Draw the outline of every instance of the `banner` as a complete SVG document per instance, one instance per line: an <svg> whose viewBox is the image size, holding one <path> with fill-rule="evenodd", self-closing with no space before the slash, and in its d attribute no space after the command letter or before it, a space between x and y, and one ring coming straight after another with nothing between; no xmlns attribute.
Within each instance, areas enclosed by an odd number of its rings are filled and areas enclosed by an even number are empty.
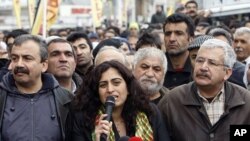
<svg viewBox="0 0 250 141"><path fill-rule="evenodd" d="M62 0L48 0L47 11L47 29L49 29L56 21L58 17L59 6L61 1Z"/></svg>
<svg viewBox="0 0 250 141"><path fill-rule="evenodd" d="M93 19L93 23L94 27L99 27L101 24L101 20L103 13L103 4L101 0L91 0L92 14Z"/></svg>
<svg viewBox="0 0 250 141"><path fill-rule="evenodd" d="M21 19L21 9L20 0L13 0L13 7L16 18L17 27L20 28L22 28Z"/></svg>
<svg viewBox="0 0 250 141"><path fill-rule="evenodd" d="M42 29L46 29L47 30L55 23L58 16L58 11L61 0L47 0L47 5L43 5L45 4L45 0L40 0L38 4L37 9L35 16L35 19L33 25L31 34L32 33L34 35L40 34L42 33ZM46 13L46 24L43 24L43 21L44 13ZM43 11L46 10L46 12Z"/></svg>
<svg viewBox="0 0 250 141"><path fill-rule="evenodd" d="M128 7L128 0L124 0L122 12L122 20L123 24L125 24L126 25L128 21L128 17L127 13Z"/></svg>
<svg viewBox="0 0 250 141"><path fill-rule="evenodd" d="M37 9L35 15L34 22L32 27L31 34L36 35L40 34L39 33L41 34L43 15L43 11L44 7L43 2L44 4L44 0L40 0L38 3Z"/></svg>
<svg viewBox="0 0 250 141"><path fill-rule="evenodd" d="M29 19L30 27L32 27L34 21L35 13L35 1L33 0L28 0L28 9Z"/></svg>

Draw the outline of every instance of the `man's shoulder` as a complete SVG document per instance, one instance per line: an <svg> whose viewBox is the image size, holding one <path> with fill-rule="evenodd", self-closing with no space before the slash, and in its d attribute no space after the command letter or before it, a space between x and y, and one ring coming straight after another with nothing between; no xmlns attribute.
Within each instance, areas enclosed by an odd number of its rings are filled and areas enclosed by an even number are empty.
<svg viewBox="0 0 250 141"><path fill-rule="evenodd" d="M239 93L244 95L247 94L250 96L250 91L245 88L242 87L238 85L228 81L227 83L226 81L227 87L226 88L231 90L231 91Z"/></svg>
<svg viewBox="0 0 250 141"><path fill-rule="evenodd" d="M186 95L187 93L191 91L191 88L194 82L190 82L186 84L183 84L174 88L169 91L169 95L174 96Z"/></svg>
<svg viewBox="0 0 250 141"><path fill-rule="evenodd" d="M192 92L191 89L191 88L193 84L193 82L189 82L191 83L181 85L174 88L168 91L168 93L164 95L160 102L159 103L164 103L178 101L183 101L184 98ZM157 104L159 105L161 104Z"/></svg>
<svg viewBox="0 0 250 141"><path fill-rule="evenodd" d="M63 105L68 103L71 102L72 98L73 100L73 94L71 92L60 86L58 88L57 86L54 90L54 93L57 101L58 100L62 105L63 103Z"/></svg>

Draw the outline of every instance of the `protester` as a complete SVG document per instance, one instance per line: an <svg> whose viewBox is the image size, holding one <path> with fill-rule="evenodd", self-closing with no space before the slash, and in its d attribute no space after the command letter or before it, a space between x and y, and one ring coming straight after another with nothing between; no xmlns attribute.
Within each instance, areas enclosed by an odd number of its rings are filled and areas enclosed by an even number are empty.
<svg viewBox="0 0 250 141"><path fill-rule="evenodd" d="M137 22L131 22L129 25L129 29L128 27L129 31L129 36L133 36L138 37L139 36L139 32L140 30L139 26Z"/></svg>
<svg viewBox="0 0 250 141"><path fill-rule="evenodd" d="M136 53L134 57L133 66L133 73L135 77L138 81L142 88L149 97L151 102L158 104L158 103L163 96L169 92L169 90L163 86L163 84L167 68L167 62L165 54L160 50L156 48L148 47L140 49L136 52Z"/></svg>
<svg viewBox="0 0 250 141"><path fill-rule="evenodd" d="M163 27L163 31L165 35L165 40L166 54L168 62L168 68L167 72L165 76L164 86L170 89L174 88L175 87L189 82L192 80L191 76L192 72L192 68L191 63L189 58L188 45L192 40L194 36L194 30L195 28L193 22L191 18L185 15L181 14L175 14L168 16L165 22Z"/></svg>
<svg viewBox="0 0 250 141"><path fill-rule="evenodd" d="M163 10L163 6L161 5L156 5L156 13L152 15L151 20L151 24L163 24L166 18L166 16Z"/></svg>
<svg viewBox="0 0 250 141"><path fill-rule="evenodd" d="M147 47L153 47L157 48L161 50L161 46L160 39L159 40L155 39L157 38L152 35L154 34L144 33L138 40L136 44L135 50L137 51L142 48Z"/></svg>
<svg viewBox="0 0 250 141"><path fill-rule="evenodd" d="M26 34L28 34L28 32L22 29L18 29L14 30L8 33L5 38L5 42L7 46L8 58L9 58L10 53L12 49L13 44L16 37L17 38L19 36ZM0 72L0 82L1 82L4 75L11 70L10 64L10 60L6 61L6 59L4 59L4 62L3 60L1 65L4 67L1 67Z"/></svg>
<svg viewBox="0 0 250 141"><path fill-rule="evenodd" d="M237 29L236 30L234 34L234 38L233 45L235 52L237 56L237 60L245 64L246 63L245 61L250 55L250 39L249 41L250 35L250 28L246 27L242 27Z"/></svg>
<svg viewBox="0 0 250 141"><path fill-rule="evenodd" d="M243 81L245 85L245 86L249 91L250 89L250 59L248 59L247 58L246 63L244 74Z"/></svg>
<svg viewBox="0 0 250 141"><path fill-rule="evenodd" d="M250 92L243 88L226 81L232 73L232 68L236 60L236 55L230 45L223 41L216 39L209 39L202 44L196 58L193 75L194 81L177 87L168 93L170 94L163 97L159 104L160 110L161 110L168 129L169 129L172 141L181 141L190 140L194 141L198 140L207 141L211 140L216 141L228 141L230 137L230 125L246 124L245 125L250 124Z"/></svg>
<svg viewBox="0 0 250 141"><path fill-rule="evenodd" d="M4 59L3 58L7 60L8 60L7 46L5 42L1 41L0 42L0 59ZM5 64L4 62L3 65ZM1 62L1 64L2 64L2 63ZM1 66L2 68L2 65Z"/></svg>
<svg viewBox="0 0 250 141"><path fill-rule="evenodd" d="M128 41L131 47L131 50L135 51L136 44L138 40L138 36L134 36L130 35L128 37Z"/></svg>
<svg viewBox="0 0 250 141"><path fill-rule="evenodd" d="M229 79L228 80L228 81L239 85L243 87L245 87L245 85L243 81L244 74L245 68L245 64L244 64L237 60L234 65L233 68L233 72ZM212 36L217 39L219 39L226 42L231 46L232 46L232 35L226 30L222 28L215 28L211 30L208 34Z"/></svg>
<svg viewBox="0 0 250 141"><path fill-rule="evenodd" d="M95 58L100 49L106 46L110 46L114 47L118 49L123 45L121 41L120 40L115 38L110 38L112 39L106 39L100 42L93 51L92 53L94 58Z"/></svg>
<svg viewBox="0 0 250 141"><path fill-rule="evenodd" d="M93 58L91 53L93 48L92 45L91 41L89 39L86 34L79 32L75 32L71 34L67 37L67 39L71 44L72 42L73 47L76 52L77 56L77 60L76 73L79 74L84 80L88 75L88 73L92 70L93 66Z"/></svg>
<svg viewBox="0 0 250 141"><path fill-rule="evenodd" d="M0 83L1 123L0 127L1 129L1 139L6 141L9 140L15 141L20 140L35 140L58 141L62 141L66 138L64 133L66 117L69 111L68 107L73 95L61 87L51 74L44 73L47 69L48 66L47 61L48 53L47 55L46 45L44 41L38 37L33 35L21 35L15 39L10 55L12 71L4 76L2 84Z"/></svg>
<svg viewBox="0 0 250 141"><path fill-rule="evenodd" d="M202 22L211 23L211 19L209 19L210 14L211 16L211 11L209 10L200 10L199 12L198 7L198 3L194 0L190 0L186 2L185 5L185 11L187 15L191 17L194 22L195 26L196 26L200 23Z"/></svg>
<svg viewBox="0 0 250 141"><path fill-rule="evenodd" d="M201 35L205 35L210 26L210 24L206 22L202 22L198 23L198 24L195 29L195 34L196 36Z"/></svg>
<svg viewBox="0 0 250 141"><path fill-rule="evenodd" d="M59 85L72 92L73 93L77 92L76 91L80 86L82 82L82 80L79 75L75 72L77 57L75 52L72 46L67 40L60 38L50 40L47 44L48 56L48 67L47 72L53 74L56 79L59 83Z"/></svg>
<svg viewBox="0 0 250 141"><path fill-rule="evenodd" d="M123 65L116 61L109 61L101 64L94 69L89 80L88 84L83 87L77 96L73 104L74 105L74 109L68 119L67 133L69 141L78 141L82 140L87 141L100 141L100 135L103 133L107 135L109 141L114 141L124 136L136 136L145 141L169 141L168 133L162 120L161 115L157 108L154 104L150 104L143 91L131 72ZM115 96L115 105L112 114L111 123L104 119L107 115L104 114L104 106L107 96Z"/></svg>
<svg viewBox="0 0 250 141"><path fill-rule="evenodd" d="M194 69L195 61L197 56L198 50L199 50L201 45L207 40L209 39L213 39L213 37L208 35L201 35L195 38L194 39L189 45L188 47L189 53L189 57L191 61L192 66Z"/></svg>
<svg viewBox="0 0 250 141"><path fill-rule="evenodd" d="M117 61L121 63L126 66L127 64L126 57L121 50L118 49L112 46L105 46L99 50L95 58L94 65L97 66L106 61L116 60Z"/></svg>

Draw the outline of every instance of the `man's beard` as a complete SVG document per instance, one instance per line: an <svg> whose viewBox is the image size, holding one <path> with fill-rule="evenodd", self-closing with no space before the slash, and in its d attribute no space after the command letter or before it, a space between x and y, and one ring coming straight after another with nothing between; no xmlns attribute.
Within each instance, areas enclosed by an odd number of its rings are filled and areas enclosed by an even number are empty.
<svg viewBox="0 0 250 141"><path fill-rule="evenodd" d="M154 80L153 78L153 80L144 76L140 78L139 81L140 84L142 88L146 93L146 94L151 95L153 95L159 92L159 91L163 86L163 84L164 80L162 80L159 82L156 81L158 80Z"/></svg>

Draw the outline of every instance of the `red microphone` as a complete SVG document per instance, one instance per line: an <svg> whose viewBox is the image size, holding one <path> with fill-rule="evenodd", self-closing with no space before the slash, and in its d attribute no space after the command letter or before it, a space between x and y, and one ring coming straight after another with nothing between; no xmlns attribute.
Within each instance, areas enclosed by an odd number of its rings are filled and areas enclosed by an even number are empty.
<svg viewBox="0 0 250 141"><path fill-rule="evenodd" d="M127 141L144 141L139 137L132 137Z"/></svg>

